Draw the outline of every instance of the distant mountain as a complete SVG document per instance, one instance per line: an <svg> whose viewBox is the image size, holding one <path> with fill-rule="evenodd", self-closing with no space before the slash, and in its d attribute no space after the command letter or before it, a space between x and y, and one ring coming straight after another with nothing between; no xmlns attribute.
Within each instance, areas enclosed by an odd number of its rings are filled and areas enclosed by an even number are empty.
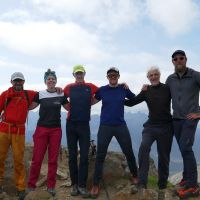
<svg viewBox="0 0 200 200"><path fill-rule="evenodd" d="M169 179L170 182L174 185L180 182L182 178L182 172L182 171L175 174L172 175ZM197 166L198 176L198 183L200 183L200 166Z"/></svg>
<svg viewBox="0 0 200 200"><path fill-rule="evenodd" d="M143 127L143 124L147 119L148 118L146 114L141 112L133 113L129 112L125 112L125 119L131 135L133 147L136 158L137 158L139 146L140 146ZM176 142L174 138L174 141L172 147L171 157L170 168L170 173L173 174L181 170L182 170L182 162L181 155ZM38 117L38 112L32 112L32 110L29 114L27 126L27 132L26 139L27 143L32 141L32 136L34 132L37 123ZM99 119L100 121L99 115L93 115L92 114L90 123L91 133L91 139L97 140L97 134L99 126ZM200 162L199 146L200 144L200 127L198 126L195 139L194 150L197 160L197 162ZM66 113L62 111L61 115L62 131L63 132L62 143L63 146L67 146L66 137ZM109 146L109 150L116 151L121 151L120 147L116 140L114 138ZM155 142L152 148L151 152L151 156L156 162L157 160L157 150Z"/></svg>

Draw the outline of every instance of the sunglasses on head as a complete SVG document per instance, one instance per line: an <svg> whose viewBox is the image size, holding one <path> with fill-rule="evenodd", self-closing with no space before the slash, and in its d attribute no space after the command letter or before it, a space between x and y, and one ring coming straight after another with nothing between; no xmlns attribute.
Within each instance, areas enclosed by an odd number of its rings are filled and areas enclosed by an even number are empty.
<svg viewBox="0 0 200 200"><path fill-rule="evenodd" d="M185 57L181 56L183 57L179 57L173 58L173 61L176 61L181 60L181 61L185 59Z"/></svg>

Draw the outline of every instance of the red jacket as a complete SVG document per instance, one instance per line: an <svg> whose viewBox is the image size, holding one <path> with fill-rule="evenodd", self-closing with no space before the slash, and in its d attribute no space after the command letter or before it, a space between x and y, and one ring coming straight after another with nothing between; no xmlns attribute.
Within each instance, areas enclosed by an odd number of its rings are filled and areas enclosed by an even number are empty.
<svg viewBox="0 0 200 200"><path fill-rule="evenodd" d="M27 90L28 100L25 94L24 90L19 92L13 90L13 87L12 87L2 93L0 97L0 110L1 116L0 129L0 133L4 133L25 134L25 124L28 112L28 106L31 104L36 93L35 91Z"/></svg>

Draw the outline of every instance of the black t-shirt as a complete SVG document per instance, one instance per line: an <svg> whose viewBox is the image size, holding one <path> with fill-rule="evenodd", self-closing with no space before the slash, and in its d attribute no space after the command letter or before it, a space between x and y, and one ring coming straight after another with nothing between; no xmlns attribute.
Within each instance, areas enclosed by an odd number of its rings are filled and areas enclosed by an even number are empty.
<svg viewBox="0 0 200 200"><path fill-rule="evenodd" d="M61 105L67 104L68 102L67 98L64 95L64 93L59 94L56 92L49 92L46 90L38 92L33 101L39 104L40 104L39 115L39 119L37 124L38 126L51 127L61 127L61 113L60 115L61 109Z"/></svg>
<svg viewBox="0 0 200 200"><path fill-rule="evenodd" d="M156 86L149 86L147 90L148 91L141 91L137 96L130 100L125 100L125 105L129 106L133 106L140 103L144 101L146 101L149 111L148 121L143 125L154 124L158 124L169 123L172 121L172 117L170 112L171 108L170 106L171 102L171 96L169 87L166 85L161 83Z"/></svg>

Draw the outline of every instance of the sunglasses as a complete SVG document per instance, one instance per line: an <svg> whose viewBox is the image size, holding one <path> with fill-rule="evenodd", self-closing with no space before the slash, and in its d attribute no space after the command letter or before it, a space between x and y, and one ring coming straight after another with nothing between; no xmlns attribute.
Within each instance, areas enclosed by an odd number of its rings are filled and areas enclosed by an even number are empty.
<svg viewBox="0 0 200 200"><path fill-rule="evenodd" d="M176 61L180 60L181 61L185 59L185 57L177 57L172 59L174 60L172 61Z"/></svg>
<svg viewBox="0 0 200 200"><path fill-rule="evenodd" d="M86 73L82 72L77 72L73 74L77 76L78 75L84 75Z"/></svg>
<svg viewBox="0 0 200 200"><path fill-rule="evenodd" d="M110 78L116 78L120 75L116 74L108 74L107 77Z"/></svg>
<svg viewBox="0 0 200 200"><path fill-rule="evenodd" d="M17 83L25 81L21 79L16 79L12 81L16 83Z"/></svg>

